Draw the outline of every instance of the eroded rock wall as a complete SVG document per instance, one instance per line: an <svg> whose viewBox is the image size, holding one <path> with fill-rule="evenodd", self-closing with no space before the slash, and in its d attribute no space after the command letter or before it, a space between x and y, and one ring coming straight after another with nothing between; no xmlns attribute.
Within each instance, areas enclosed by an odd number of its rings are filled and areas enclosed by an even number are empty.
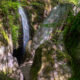
<svg viewBox="0 0 80 80"><path fill-rule="evenodd" d="M67 4L68 3L64 4L61 4L54 8L51 13L49 17L44 21L44 23L49 24L48 28L44 26L40 28L36 34L34 34L39 36L35 36L32 44L34 44L34 46L33 45L32 47L34 51L33 50L34 55L33 64L31 68L31 80L33 79L34 80L69 80L67 79L71 78L72 74L72 70L73 71L71 67L72 66L68 64L71 63L72 57L70 56L66 50L65 45L63 39L63 33L64 29L68 16L72 11L74 7L72 4ZM49 35L49 39L48 36L44 41L45 35L42 39L42 37L44 34ZM49 32L47 30L51 31L49 29L53 30L52 31L50 35L45 32ZM58 25L49 25L52 23L58 23ZM44 40L43 43L39 44L37 44L41 42L39 41L41 41ZM33 47L35 46L38 45L36 48ZM41 32L43 29L43 33ZM36 44L33 43L36 42ZM39 34L42 33L41 35Z"/></svg>

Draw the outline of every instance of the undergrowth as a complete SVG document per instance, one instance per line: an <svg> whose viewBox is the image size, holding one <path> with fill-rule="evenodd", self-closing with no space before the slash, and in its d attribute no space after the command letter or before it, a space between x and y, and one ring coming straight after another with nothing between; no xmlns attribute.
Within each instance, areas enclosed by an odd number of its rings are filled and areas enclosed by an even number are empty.
<svg viewBox="0 0 80 80"><path fill-rule="evenodd" d="M67 50L69 54L69 56L70 54L72 58L71 62L71 66L73 71L72 78L71 76L70 80L80 80L80 69L79 60L77 59L78 57L79 56L75 57L77 54L76 50L75 52L77 46L78 46L80 39L80 12L75 16L71 14L73 13L70 14L67 20L67 23L64 30L64 39L65 47Z"/></svg>

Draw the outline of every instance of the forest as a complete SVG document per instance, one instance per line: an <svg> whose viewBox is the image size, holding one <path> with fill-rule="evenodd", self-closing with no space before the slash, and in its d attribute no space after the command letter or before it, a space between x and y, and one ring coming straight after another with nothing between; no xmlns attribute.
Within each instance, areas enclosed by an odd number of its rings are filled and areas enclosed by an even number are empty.
<svg viewBox="0 0 80 80"><path fill-rule="evenodd" d="M0 80L80 80L80 0L0 0Z"/></svg>

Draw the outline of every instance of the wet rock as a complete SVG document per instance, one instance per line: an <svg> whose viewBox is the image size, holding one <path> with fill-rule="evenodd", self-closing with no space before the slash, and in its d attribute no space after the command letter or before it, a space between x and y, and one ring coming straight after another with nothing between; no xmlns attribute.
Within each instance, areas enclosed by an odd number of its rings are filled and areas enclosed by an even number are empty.
<svg viewBox="0 0 80 80"><path fill-rule="evenodd" d="M34 80L67 80L71 77L72 73L71 67L67 64L71 61L71 58L67 53L65 49L65 46L64 45L62 32L64 28L64 25L68 16L69 13L73 7L73 5L71 4L67 4L67 3L65 4L61 4L53 8L53 10L51 12L50 16L48 16L48 17L43 23L43 24L38 30L35 34L33 40L32 44L31 45L32 49L30 50L33 50L33 54L36 54L34 55L33 64L31 68L31 80L33 79Z"/></svg>
<svg viewBox="0 0 80 80"><path fill-rule="evenodd" d="M38 27L40 28L36 31L34 36L33 39L32 43L29 45L27 45L27 50L30 50L28 52L32 54L34 57L35 50L42 44L46 41L51 39L52 33L53 32L54 32L57 27L60 27L62 29L61 25L62 26L63 26L71 9L73 6L74 5L70 4L66 3L67 4L61 4L57 6L54 7L51 12L49 16L46 18L41 26Z"/></svg>
<svg viewBox="0 0 80 80"><path fill-rule="evenodd" d="M64 52L60 50L58 45L56 45L57 49L56 51L53 46L55 45L53 42L49 41L47 42L46 42L43 44L38 48L37 49L35 53L35 58L34 56L33 64L31 70L31 80L33 79L34 80L67 80L71 77L72 73L70 66L69 67L68 63L70 60L70 56ZM64 48L63 46L62 48Z"/></svg>

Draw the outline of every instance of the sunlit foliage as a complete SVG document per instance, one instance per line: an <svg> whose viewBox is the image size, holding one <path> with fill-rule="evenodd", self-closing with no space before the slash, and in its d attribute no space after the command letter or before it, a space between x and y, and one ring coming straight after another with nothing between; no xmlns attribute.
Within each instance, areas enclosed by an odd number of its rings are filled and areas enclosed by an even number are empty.
<svg viewBox="0 0 80 80"><path fill-rule="evenodd" d="M67 2L76 4L76 5L80 3L80 1L78 0L59 0L59 2Z"/></svg>
<svg viewBox="0 0 80 80"><path fill-rule="evenodd" d="M2 22L5 28L10 29L11 27L12 39L13 37L13 41L15 44L17 40L18 30L19 29L18 25L19 27L18 22L19 22L18 17L18 10L17 10L19 3L17 2L18 1L14 2L11 0L1 0L0 5L0 7L3 19L3 22ZM3 35L4 35L4 34L2 31ZM5 37L4 36L4 38L5 38Z"/></svg>

